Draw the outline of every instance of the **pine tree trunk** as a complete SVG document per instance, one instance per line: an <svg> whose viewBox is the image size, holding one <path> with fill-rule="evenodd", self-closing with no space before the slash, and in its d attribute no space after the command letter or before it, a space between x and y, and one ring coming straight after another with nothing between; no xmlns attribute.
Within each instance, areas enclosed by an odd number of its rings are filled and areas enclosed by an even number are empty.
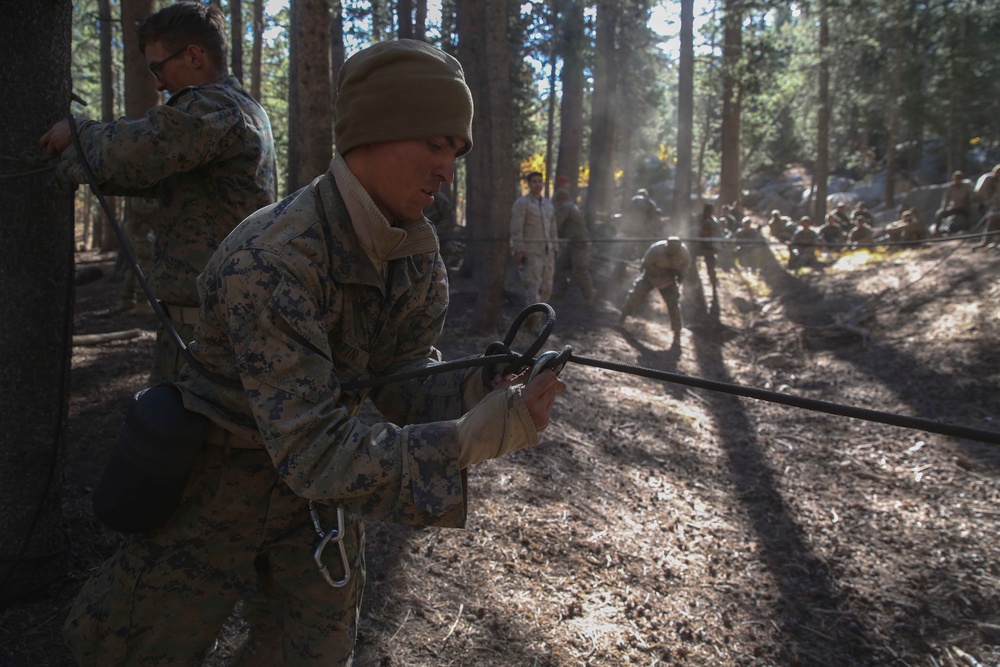
<svg viewBox="0 0 1000 667"><path fill-rule="evenodd" d="M244 25L241 0L229 0L229 6L231 18L230 58L232 75L242 83L243 81L243 41Z"/></svg>
<svg viewBox="0 0 1000 667"><path fill-rule="evenodd" d="M739 66L742 56L742 36L743 0L726 0L726 7L724 19L724 48L723 103L721 138L721 158L719 203L729 203L738 202L740 198L740 137L741 129L740 125L741 107L740 95Z"/></svg>
<svg viewBox="0 0 1000 667"><path fill-rule="evenodd" d="M694 0L681 0L680 52L679 57L678 86L677 158L673 207L672 212L672 229L678 230L682 221L688 220L691 215L692 167L693 145L693 112L694 102L693 95L694 53L693 44Z"/></svg>
<svg viewBox="0 0 1000 667"><path fill-rule="evenodd" d="M296 191L327 170L332 156L333 116L329 101L332 97L330 70L330 15L326 0L297 0L291 3L289 105L289 151L287 185L287 193Z"/></svg>
<svg viewBox="0 0 1000 667"><path fill-rule="evenodd" d="M583 7L579 0L569 0L564 4L565 9L561 22L560 56L564 62L561 75L562 95L560 110L560 132L556 176L568 176L570 194L575 200L577 196L584 131L584 67L583 50L585 37Z"/></svg>
<svg viewBox="0 0 1000 667"><path fill-rule="evenodd" d="M0 265L0 305L6 317L0 318L0 339L5 361L0 366L0 386L7 388L0 404L0 428L3 434L0 464L0 605L64 576L69 561L61 514L61 486L72 327L73 263L73 196L68 188L58 185L52 170L0 181L0 198L4 203L3 223L0 227L0 247L4 247L4 258ZM0 68L0 90L19 92L5 97L5 121L0 128L0 155L38 153L38 139L54 122L66 116L70 105L72 5L68 0L12 3L5 7L0 39L5 59L18 65ZM10 173L27 170L24 165L3 170Z"/></svg>

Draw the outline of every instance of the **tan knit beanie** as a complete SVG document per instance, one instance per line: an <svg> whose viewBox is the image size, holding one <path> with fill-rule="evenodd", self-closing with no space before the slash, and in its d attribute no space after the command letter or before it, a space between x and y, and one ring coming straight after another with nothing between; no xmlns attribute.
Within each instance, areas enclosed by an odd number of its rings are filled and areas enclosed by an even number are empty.
<svg viewBox="0 0 1000 667"><path fill-rule="evenodd" d="M467 145L458 155L466 154L472 148L472 133L473 101L460 64L455 58L422 41L406 39L375 44L353 55L344 63L339 74L335 129L337 151L344 154L358 145L439 136L449 136L464 140Z"/></svg>

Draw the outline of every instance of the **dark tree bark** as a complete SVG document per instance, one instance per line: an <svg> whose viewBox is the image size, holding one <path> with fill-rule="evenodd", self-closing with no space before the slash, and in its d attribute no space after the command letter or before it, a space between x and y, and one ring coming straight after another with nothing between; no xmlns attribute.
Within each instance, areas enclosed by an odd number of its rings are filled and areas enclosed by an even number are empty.
<svg viewBox="0 0 1000 667"><path fill-rule="evenodd" d="M244 25L241 0L229 0L229 5L231 17L230 57L231 67L231 72L234 77L242 83L243 81L243 41Z"/></svg>
<svg viewBox="0 0 1000 667"><path fill-rule="evenodd" d="M287 181L287 194L296 191L327 170L332 155L333 113L329 102L331 98L330 49L330 15L326 0L295 0L291 4L289 107L289 159Z"/></svg>
<svg viewBox="0 0 1000 667"><path fill-rule="evenodd" d="M675 190L672 213L673 223L672 228L677 230L691 218L691 209L693 138L693 116L694 100L693 96L694 56L693 40L694 0L680 0L681 16L678 85L677 158L675 177Z"/></svg>
<svg viewBox="0 0 1000 667"><path fill-rule="evenodd" d="M584 65L585 36L583 6L580 0L568 0L562 4L564 9L561 18L559 35L560 55L563 61L561 76L562 92L560 111L560 132L556 176L566 175L570 181L570 194L575 199L577 195L584 133L584 92L585 88Z"/></svg>
<svg viewBox="0 0 1000 667"><path fill-rule="evenodd" d="M467 172L467 235L471 239L465 261L472 260L473 277L479 289L474 326L477 330L494 333L499 329L502 309L503 285L509 254L509 223L516 185L513 149L513 132L510 87L510 51L506 40L509 8L507 0L460 0L456 3L459 40L458 51L473 97L476 111L473 126L475 146L466 158Z"/></svg>
<svg viewBox="0 0 1000 667"><path fill-rule="evenodd" d="M724 20L724 43L723 104L721 136L720 203L731 203L739 201L741 188L740 157L740 117L741 113L740 66L742 59L742 28L744 0L726 0Z"/></svg>
<svg viewBox="0 0 1000 667"><path fill-rule="evenodd" d="M254 0L253 9L253 48L251 78L251 94L253 98L259 102L261 98L263 43L263 0Z"/></svg>
<svg viewBox="0 0 1000 667"><path fill-rule="evenodd" d="M60 503L72 328L73 271L73 192L57 183L52 169L30 174L39 164L9 162L3 167L4 179L0 180L0 200L4 201L0 237L4 254L0 266L0 340L4 361L0 366L0 385L6 389L0 405L0 428L3 434L0 455L0 606L66 575L68 560ZM6 5L0 35L3 57L18 66L0 67L0 90L19 92L5 96L5 121L0 128L0 155L39 155L38 138L56 121L66 116L70 105L72 4L69 0L43 2L23 2Z"/></svg>
<svg viewBox="0 0 1000 667"><path fill-rule="evenodd" d="M426 41L426 30L427 4L426 0L416 0L414 26L414 38L422 41Z"/></svg>
<svg viewBox="0 0 1000 667"><path fill-rule="evenodd" d="M331 0L330 29L330 41L331 85L332 98L331 107L335 108L337 97L337 83L340 72L346 59L346 51L344 43L344 21L343 6L341 0Z"/></svg>
<svg viewBox="0 0 1000 667"><path fill-rule="evenodd" d="M410 39L414 38L413 20L413 4L412 0L398 0L397 5L398 35L400 39Z"/></svg>
<svg viewBox="0 0 1000 667"><path fill-rule="evenodd" d="M441 0L441 48L448 53L455 54L455 45L454 34L456 22L456 0Z"/></svg>

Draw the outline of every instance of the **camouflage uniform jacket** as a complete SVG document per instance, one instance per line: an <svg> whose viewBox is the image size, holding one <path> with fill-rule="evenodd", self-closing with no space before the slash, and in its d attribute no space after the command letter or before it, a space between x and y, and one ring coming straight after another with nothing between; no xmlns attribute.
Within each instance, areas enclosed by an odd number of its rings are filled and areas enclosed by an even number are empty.
<svg viewBox="0 0 1000 667"><path fill-rule="evenodd" d="M536 199L529 194L516 199L512 207L511 224L511 248L513 253L523 253L527 255L550 255L556 253L558 240L556 226L554 220L554 209L551 201L543 197Z"/></svg>
<svg viewBox="0 0 1000 667"><path fill-rule="evenodd" d="M643 255L641 266L644 276L654 288L660 289L676 282L681 282L691 262L691 257L688 248L682 243L670 247L667 241L658 241L650 246Z"/></svg>
<svg viewBox="0 0 1000 667"><path fill-rule="evenodd" d="M703 215L698 222L697 238L705 240L694 241L695 254L700 256L715 255L716 253L715 243L712 239L723 237L721 226L717 218L713 215L705 216Z"/></svg>
<svg viewBox="0 0 1000 667"><path fill-rule="evenodd" d="M462 526L465 520L464 474L460 471L457 420L461 412L461 371L352 391L341 390L342 383L426 366L441 360L434 344L443 328L448 304L447 276L432 226L424 219L396 224L405 239L388 255L384 275L368 257L356 234L333 172L328 171L302 190L246 219L222 244L199 279L202 306L193 351L208 370L242 383L242 390L227 387L195 374L180 384L187 408L208 416L217 425L243 439L260 442L269 454L278 478L302 498L330 501L363 518L415 525ZM389 422L370 425L357 419L359 407L368 396Z"/></svg>
<svg viewBox="0 0 1000 667"><path fill-rule="evenodd" d="M151 285L158 298L170 304L193 306L198 304L196 279L217 246L243 218L276 200L275 159L271 127L264 109L244 91L235 77L226 76L206 85L181 89L164 104L152 108L142 119L133 120L125 118L109 123L87 121L79 123L80 144L105 194L158 197L161 203L154 230L156 238L150 276ZM88 182L72 145L62 154L57 173L66 181L80 183Z"/></svg>
<svg viewBox="0 0 1000 667"><path fill-rule="evenodd" d="M577 205L571 201L567 201L555 210L555 222L559 238L568 246L587 246L590 242L590 234L582 214Z"/></svg>

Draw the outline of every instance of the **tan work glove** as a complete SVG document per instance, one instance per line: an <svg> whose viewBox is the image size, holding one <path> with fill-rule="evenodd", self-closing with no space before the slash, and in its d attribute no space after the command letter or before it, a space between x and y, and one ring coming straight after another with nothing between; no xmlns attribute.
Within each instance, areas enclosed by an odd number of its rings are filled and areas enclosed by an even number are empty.
<svg viewBox="0 0 1000 667"><path fill-rule="evenodd" d="M458 434L460 445L460 464L461 468L493 458L497 458L515 450L539 444L537 433L548 425L549 415L555 396L565 390L565 384L550 371L544 371L527 384L513 384L495 389L466 414L458 420Z"/></svg>

